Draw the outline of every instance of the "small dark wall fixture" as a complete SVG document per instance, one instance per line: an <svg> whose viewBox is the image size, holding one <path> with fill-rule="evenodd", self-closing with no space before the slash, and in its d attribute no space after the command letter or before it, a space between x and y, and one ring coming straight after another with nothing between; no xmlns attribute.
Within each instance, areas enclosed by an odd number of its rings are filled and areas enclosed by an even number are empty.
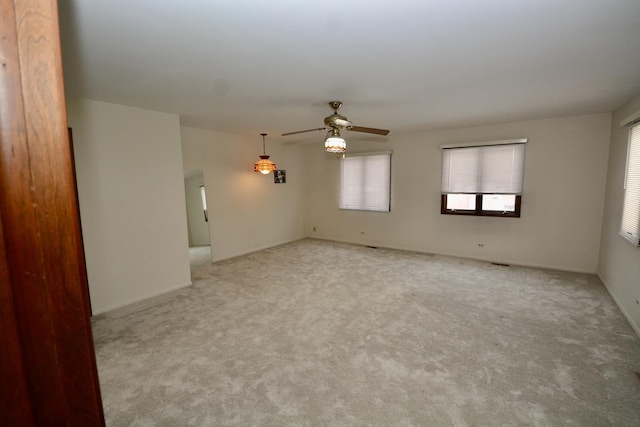
<svg viewBox="0 0 640 427"><path fill-rule="evenodd" d="M278 184L282 183L286 183L286 171L284 170L275 170L274 173L274 183Z"/></svg>

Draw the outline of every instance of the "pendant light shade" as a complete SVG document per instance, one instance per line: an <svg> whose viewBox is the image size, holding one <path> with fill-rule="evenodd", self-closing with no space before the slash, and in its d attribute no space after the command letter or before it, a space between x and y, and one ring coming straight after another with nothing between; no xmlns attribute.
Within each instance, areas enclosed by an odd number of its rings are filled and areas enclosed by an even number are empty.
<svg viewBox="0 0 640 427"><path fill-rule="evenodd" d="M265 136L268 134L262 133L263 143L263 155L260 155L260 160L254 164L254 171L267 175L271 172L276 170L276 164L269 159L270 156L266 155L265 142Z"/></svg>
<svg viewBox="0 0 640 427"><path fill-rule="evenodd" d="M332 128L327 137L325 141L325 151L331 153L344 153L346 150L346 141L340 136L338 128Z"/></svg>

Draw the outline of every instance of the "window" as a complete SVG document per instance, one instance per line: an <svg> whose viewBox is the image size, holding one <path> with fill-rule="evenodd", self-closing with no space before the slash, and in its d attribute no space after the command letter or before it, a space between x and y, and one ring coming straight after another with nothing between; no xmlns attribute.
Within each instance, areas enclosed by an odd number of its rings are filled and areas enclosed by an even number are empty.
<svg viewBox="0 0 640 427"><path fill-rule="evenodd" d="M391 152L375 153L346 155L341 161L340 200L339 205L340 209L390 212L390 164Z"/></svg>
<svg viewBox="0 0 640 427"><path fill-rule="evenodd" d="M637 124L630 129L628 147L623 210L620 234L631 243L636 246L640 246L640 124Z"/></svg>
<svg viewBox="0 0 640 427"><path fill-rule="evenodd" d="M464 145L454 145L443 146L441 209L442 214L489 216L512 217L520 217L521 197L523 181L524 157L526 139Z"/></svg>
<svg viewBox="0 0 640 427"><path fill-rule="evenodd" d="M207 206L205 189L204 185L202 185L198 188L200 188L201 201L204 214L205 221L208 222L208 211Z"/></svg>

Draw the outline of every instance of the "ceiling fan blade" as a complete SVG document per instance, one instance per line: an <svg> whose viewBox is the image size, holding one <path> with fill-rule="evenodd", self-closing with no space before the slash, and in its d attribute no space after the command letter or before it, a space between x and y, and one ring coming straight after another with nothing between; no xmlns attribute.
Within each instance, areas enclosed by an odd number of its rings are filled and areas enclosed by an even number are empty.
<svg viewBox="0 0 640 427"><path fill-rule="evenodd" d="M323 128L317 128L305 130L290 132L286 133L282 133L282 136L286 136L290 135L303 133L308 132L321 130L325 130L327 128L321 127Z"/></svg>
<svg viewBox="0 0 640 427"><path fill-rule="evenodd" d="M369 133L381 135L388 135L390 132L390 130L373 128L356 126L351 126L346 129L353 131Z"/></svg>

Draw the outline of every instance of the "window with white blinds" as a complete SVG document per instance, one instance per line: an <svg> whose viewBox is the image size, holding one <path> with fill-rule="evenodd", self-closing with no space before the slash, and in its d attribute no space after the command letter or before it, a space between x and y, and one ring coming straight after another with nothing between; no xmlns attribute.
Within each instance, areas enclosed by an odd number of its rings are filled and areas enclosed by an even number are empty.
<svg viewBox="0 0 640 427"><path fill-rule="evenodd" d="M380 153L358 154L348 155L341 159L340 201L339 205L340 209L377 211L390 212L390 180L391 152Z"/></svg>
<svg viewBox="0 0 640 427"><path fill-rule="evenodd" d="M524 160L526 137L522 139L443 146L441 190L441 214L462 215L520 217L523 182Z"/></svg>
<svg viewBox="0 0 640 427"><path fill-rule="evenodd" d="M640 124L637 124L630 129L628 147L627 164L626 173L622 221L620 234L631 243L635 246L640 246Z"/></svg>
<svg viewBox="0 0 640 427"><path fill-rule="evenodd" d="M442 182L442 193L491 194L514 194L518 195L522 194L525 143L452 148L444 148L443 153Z"/></svg>

